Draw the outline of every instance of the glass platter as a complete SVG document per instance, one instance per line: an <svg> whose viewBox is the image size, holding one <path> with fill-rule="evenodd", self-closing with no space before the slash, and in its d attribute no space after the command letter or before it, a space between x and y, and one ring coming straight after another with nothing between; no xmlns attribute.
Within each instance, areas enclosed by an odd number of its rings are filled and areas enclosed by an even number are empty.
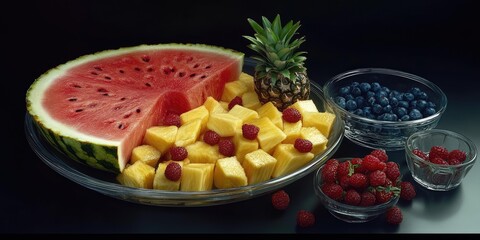
<svg viewBox="0 0 480 240"><path fill-rule="evenodd" d="M310 97L314 102L320 111L334 112L337 116L331 133L328 139L327 149L323 152L315 156L313 160L293 173L257 184L237 188L223 189L214 189L209 191L193 192L169 191L147 189L133 188L121 185L115 179L116 175L89 167L69 158L53 147L47 142L38 130L36 125L32 118L27 112L25 118L25 128L26 137L32 149L43 162L55 171L68 179L85 187L111 197L140 204L160 206L179 207L210 206L224 204L246 200L277 190L299 179L304 177L317 169L334 154L340 145L344 135L344 125L338 115L327 102L319 85L311 80L311 90ZM249 59L245 59L243 72L253 74L255 64L253 60Z"/></svg>

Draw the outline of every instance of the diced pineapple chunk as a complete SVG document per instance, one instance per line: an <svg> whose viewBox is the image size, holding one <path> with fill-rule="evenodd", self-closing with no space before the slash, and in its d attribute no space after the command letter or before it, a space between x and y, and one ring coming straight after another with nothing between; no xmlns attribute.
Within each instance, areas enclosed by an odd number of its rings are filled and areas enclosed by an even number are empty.
<svg viewBox="0 0 480 240"><path fill-rule="evenodd" d="M243 81L235 80L237 81L227 82L225 85L224 90L222 95L221 100L228 103L234 98L237 96L241 97L246 91L247 93L247 87Z"/></svg>
<svg viewBox="0 0 480 240"><path fill-rule="evenodd" d="M163 162L159 163L158 167L157 167L153 184L153 188L155 189L173 191L177 191L180 189L181 177L179 180L175 181L169 180L165 175L165 170L168 164L174 161L166 161L167 162ZM177 163L182 167L182 173L183 171L184 161L175 161Z"/></svg>
<svg viewBox="0 0 480 240"><path fill-rule="evenodd" d="M166 153L170 147L174 144L176 137L178 129L176 126L155 126L147 129L144 138L144 143L153 146L157 149L162 153L162 155Z"/></svg>
<svg viewBox="0 0 480 240"><path fill-rule="evenodd" d="M223 108L225 113L227 113L229 110L229 106L228 108L229 102L221 101L219 102L221 107ZM218 113L221 113L219 110Z"/></svg>
<svg viewBox="0 0 480 240"><path fill-rule="evenodd" d="M261 107L261 104L258 97L257 93L254 91L248 91L242 95L242 105L247 108L254 110L259 109L257 108Z"/></svg>
<svg viewBox="0 0 480 240"><path fill-rule="evenodd" d="M277 161L275 158L261 149L256 150L245 155L245 159L242 165L248 180L248 184L251 185L265 181L271 178L273 172Z"/></svg>
<svg viewBox="0 0 480 240"><path fill-rule="evenodd" d="M178 130L175 141L175 145L178 146L182 146L184 147L195 142L198 138L201 132L202 120L198 118L196 119L191 121L181 126Z"/></svg>
<svg viewBox="0 0 480 240"><path fill-rule="evenodd" d="M122 173L117 176L117 180L123 185L131 187L140 188L153 189L153 181L155 173L155 168L147 164L142 161L138 161L133 164L125 168Z"/></svg>
<svg viewBox="0 0 480 240"><path fill-rule="evenodd" d="M255 111L239 105L235 105L228 113L242 120L242 122L244 122L249 121L254 119L259 118L259 116L257 112Z"/></svg>
<svg viewBox="0 0 480 240"><path fill-rule="evenodd" d="M132 153L130 161L133 165L136 161L142 161L149 165L155 168L161 156L161 152L154 147L150 145L141 145L136 147L132 150Z"/></svg>
<svg viewBox="0 0 480 240"><path fill-rule="evenodd" d="M192 163L185 165L182 169L182 174L181 183L180 187L181 191L207 191L212 189L213 185L214 164L206 163Z"/></svg>
<svg viewBox="0 0 480 240"><path fill-rule="evenodd" d="M306 139L312 142L313 147L311 152L315 154L321 153L322 152L326 149L326 145L328 142L328 140L317 128L313 127L302 127L301 131L300 132L301 138Z"/></svg>
<svg viewBox="0 0 480 240"><path fill-rule="evenodd" d="M189 159L191 163L215 163L221 156L218 145L216 145L212 146L202 141L198 141L194 143L187 146L186 145L186 149L188 152L188 159Z"/></svg>
<svg viewBox="0 0 480 240"><path fill-rule="evenodd" d="M227 112L218 101L214 98L210 96L209 95L203 105L206 107L210 114L215 113L225 113Z"/></svg>
<svg viewBox="0 0 480 240"><path fill-rule="evenodd" d="M297 101L289 107L292 107L296 109L303 115L304 112L319 112L313 100L310 99L306 100L299 100Z"/></svg>
<svg viewBox="0 0 480 240"><path fill-rule="evenodd" d="M245 186L248 184L248 181L243 168L234 155L233 157L229 157L220 159L216 161L214 172L214 183L215 187L222 189L227 188L231 188Z"/></svg>
<svg viewBox="0 0 480 240"><path fill-rule="evenodd" d="M242 120L230 114L222 113L215 113L210 116L207 124L207 128L216 132L221 136L223 137L234 136L237 129L242 127Z"/></svg>
<svg viewBox="0 0 480 240"><path fill-rule="evenodd" d="M238 80L243 82L247 88L247 93L248 91L252 92L256 91L253 89L255 88L253 76L250 75L246 73L242 72L240 75Z"/></svg>
<svg viewBox="0 0 480 240"><path fill-rule="evenodd" d="M278 127L279 129L283 129L283 123L282 114L275 106L272 102L267 102L267 103L258 108L257 111L260 117L268 117L274 125Z"/></svg>
<svg viewBox="0 0 480 240"><path fill-rule="evenodd" d="M273 157L277 159L277 161L272 177L277 177L286 175L293 172L303 166L314 158L314 154L310 152L306 153L302 153L296 150L293 144L279 144L275 149L274 154L273 152Z"/></svg>
<svg viewBox="0 0 480 240"><path fill-rule="evenodd" d="M281 143L289 143L294 144L295 140L300 137L300 131L302 128L302 121L297 121L296 123L292 123L284 121L283 126L283 131L286 135L286 139Z"/></svg>
<svg viewBox="0 0 480 240"><path fill-rule="evenodd" d="M244 160L246 154L256 150L258 149L258 142L256 139L252 140L247 139L243 137L242 131L238 131L233 140L235 148L235 155L240 163L241 165Z"/></svg>
<svg viewBox="0 0 480 240"><path fill-rule="evenodd" d="M261 149L269 153L273 152L275 146L280 143L286 138L286 134L280 129L273 124L271 120L267 117L263 117L254 120L250 122L248 122L259 127L259 132L257 136L258 141Z"/></svg>
<svg viewBox="0 0 480 240"><path fill-rule="evenodd" d="M325 137L329 137L332 128L335 120L335 114L326 112L305 112L301 115L303 116L303 120L302 121L303 127L316 127Z"/></svg>
<svg viewBox="0 0 480 240"><path fill-rule="evenodd" d="M180 116L181 124L184 125L198 118L201 119L201 131L203 132L205 128L208 121L209 116L209 112L207 108L203 105L186 112L181 114Z"/></svg>

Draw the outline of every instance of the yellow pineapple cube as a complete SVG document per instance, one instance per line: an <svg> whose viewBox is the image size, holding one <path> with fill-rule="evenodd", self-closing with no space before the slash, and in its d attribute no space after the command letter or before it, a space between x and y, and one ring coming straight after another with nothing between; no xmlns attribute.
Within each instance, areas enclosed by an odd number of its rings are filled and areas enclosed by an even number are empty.
<svg viewBox="0 0 480 240"><path fill-rule="evenodd" d="M302 121L297 121L296 123L292 123L284 121L283 126L283 131L286 135L286 139L281 143L289 143L294 144L296 139L300 137L300 131L302 128Z"/></svg>
<svg viewBox="0 0 480 240"><path fill-rule="evenodd" d="M246 154L251 152L257 150L259 146L258 142L256 139L252 140L247 139L243 137L242 131L238 131L233 140L235 148L235 155L240 163L241 165L244 160Z"/></svg>
<svg viewBox="0 0 480 240"><path fill-rule="evenodd" d="M155 168L149 165L142 161L136 161L136 162L128 166L117 176L117 180L123 185L131 187L140 188L153 189L153 183L155 172Z"/></svg>
<svg viewBox="0 0 480 240"><path fill-rule="evenodd" d="M215 113L225 113L227 112L218 101L214 98L210 96L208 96L206 100L203 105L204 105L209 112L210 114Z"/></svg>
<svg viewBox="0 0 480 240"><path fill-rule="evenodd" d="M221 107L223 108L225 113L228 113L229 109L228 104L229 106L229 102L221 101L219 102ZM218 113L221 113L219 110Z"/></svg>
<svg viewBox="0 0 480 240"><path fill-rule="evenodd" d="M301 115L303 116L303 120L302 121L303 127L316 127L325 137L329 137L332 128L335 120L335 114L326 112L305 112Z"/></svg>
<svg viewBox="0 0 480 240"><path fill-rule="evenodd" d="M292 107L298 110L302 115L303 117L304 112L319 112L313 100L309 99L307 100L299 100L297 101L289 107Z"/></svg>
<svg viewBox="0 0 480 240"><path fill-rule="evenodd" d="M250 75L246 73L242 72L240 75L238 80L244 83L247 88L247 92L254 92L255 90L254 80L253 76Z"/></svg>
<svg viewBox="0 0 480 240"><path fill-rule="evenodd" d="M326 148L326 146L328 142L328 140L317 128L313 127L302 127L301 131L300 132L301 138L306 139L312 142L313 147L311 152L315 154L317 154L323 152Z"/></svg>
<svg viewBox="0 0 480 240"><path fill-rule="evenodd" d="M259 127L259 132L257 136L258 141L261 149L262 149L268 153L271 153L277 144L281 143L286 137L286 134L282 130L272 123L272 121L267 117L262 117L249 122L249 123Z"/></svg>
<svg viewBox="0 0 480 240"><path fill-rule="evenodd" d="M155 168L161 156L161 152L154 147L150 145L141 145L136 147L132 150L132 153L130 161L133 165L136 161L142 161L149 165Z"/></svg>
<svg viewBox="0 0 480 240"><path fill-rule="evenodd" d="M265 181L271 178L276 164L277 160L269 154L261 149L256 150L245 155L245 159L242 164L243 167L248 180L248 184L251 185Z"/></svg>
<svg viewBox="0 0 480 240"><path fill-rule="evenodd" d="M189 111L185 112L180 115L181 124L184 125L198 118L201 119L201 131L203 132L205 128L208 121L209 116L209 112L207 108L203 105L200 106Z"/></svg>
<svg viewBox="0 0 480 240"><path fill-rule="evenodd" d="M182 168L182 176L183 174L183 170L184 162L182 161L165 161L167 162L163 162L159 163L158 167L157 167L153 183L153 188L155 189L173 191L178 191L180 188L181 179L182 177L178 180L177 181L173 181L165 177L165 170L168 164L172 162L175 162L179 164Z"/></svg>
<svg viewBox="0 0 480 240"><path fill-rule="evenodd" d="M195 142L198 138L201 132L202 123L201 119L197 118L197 119L191 121L183 125L179 128L176 136L175 143L176 146L182 146L184 147Z"/></svg>
<svg viewBox="0 0 480 240"><path fill-rule="evenodd" d="M185 165L182 169L182 175L180 187L180 191L206 191L211 190L213 186L213 182L214 168L215 164L205 163L192 163Z"/></svg>
<svg viewBox="0 0 480 240"><path fill-rule="evenodd" d="M237 96L241 97L246 91L247 93L247 87L243 81L235 80L237 81L227 82L225 85L224 90L222 95L221 100L228 103L234 98Z"/></svg>
<svg viewBox="0 0 480 240"><path fill-rule="evenodd" d="M186 145L186 149L188 152L188 159L189 159L191 163L215 163L221 156L218 145L216 145L212 146L202 141L198 141L194 143L187 146Z"/></svg>
<svg viewBox="0 0 480 240"><path fill-rule="evenodd" d="M216 132L221 136L223 137L234 136L237 129L241 128L242 124L242 120L237 117L227 113L214 113L216 114L212 114L209 118L209 120L207 123L207 128Z"/></svg>
<svg viewBox="0 0 480 240"><path fill-rule="evenodd" d="M165 154L174 143L177 135L178 127L174 126L154 126L147 129L144 138L144 143L152 146L159 150L162 154L162 155Z"/></svg>
<svg viewBox="0 0 480 240"><path fill-rule="evenodd" d="M215 187L221 189L239 187L248 185L248 181L245 172L243 168L234 155L233 157L229 157L220 159L216 162L214 170L214 183Z"/></svg>
<svg viewBox="0 0 480 240"><path fill-rule="evenodd" d="M296 150L293 144L279 144L275 149L273 156L277 161L272 177L277 177L286 175L293 172L303 166L314 158L314 154L310 152L306 153L302 153Z"/></svg>
<svg viewBox="0 0 480 240"><path fill-rule="evenodd" d="M242 105L247 108L254 110L255 110L262 106L262 105L259 100L257 93L254 91L248 91L242 95Z"/></svg>
<svg viewBox="0 0 480 240"><path fill-rule="evenodd" d="M239 105L235 105L228 113L242 120L242 122L244 122L249 121L254 119L259 118L259 116L257 112L255 111Z"/></svg>
<svg viewBox="0 0 480 240"><path fill-rule="evenodd" d="M283 123L282 114L275 106L272 102L267 102L267 103L258 108L257 111L260 117L268 117L274 125L278 127L279 129L283 129Z"/></svg>

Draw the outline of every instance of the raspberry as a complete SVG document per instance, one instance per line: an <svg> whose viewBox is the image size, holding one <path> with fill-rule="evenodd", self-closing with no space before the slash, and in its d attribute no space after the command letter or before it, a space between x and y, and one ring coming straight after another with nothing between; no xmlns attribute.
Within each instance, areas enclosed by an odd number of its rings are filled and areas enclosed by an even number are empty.
<svg viewBox="0 0 480 240"><path fill-rule="evenodd" d="M324 183L321 187L322 192L329 197L334 200L339 201L342 199L343 195L343 190L341 186L335 183Z"/></svg>
<svg viewBox="0 0 480 240"><path fill-rule="evenodd" d="M298 211L296 219L297 221L297 225L300 227L304 228L313 226L315 223L315 217L313 213L309 211L303 210L299 210L301 211Z"/></svg>
<svg viewBox="0 0 480 240"><path fill-rule="evenodd" d="M278 191L273 194L272 195L271 199L273 207L278 210L284 210L289 206L290 200L289 195L283 190L279 190L281 191Z"/></svg>
<svg viewBox="0 0 480 240"><path fill-rule="evenodd" d="M393 182L396 182L398 178L399 178L401 174L399 168L399 166L394 162L391 161L386 163L386 168L385 173L388 179L389 179Z"/></svg>
<svg viewBox="0 0 480 240"><path fill-rule="evenodd" d="M404 181L400 183L401 190L400 194L400 198L406 200L410 201L411 200L416 196L416 192L414 187L412 183L407 181Z"/></svg>
<svg viewBox="0 0 480 240"><path fill-rule="evenodd" d="M449 165L457 165L462 163L463 162L458 159L454 158L452 159L450 159L447 161Z"/></svg>
<svg viewBox="0 0 480 240"><path fill-rule="evenodd" d="M364 161L360 158L354 158L351 160L351 164L355 165L354 166L354 172L357 173L365 173L366 171L367 170L363 167L362 162Z"/></svg>
<svg viewBox="0 0 480 240"><path fill-rule="evenodd" d="M304 153L310 152L312 150L313 146L312 142L307 139L305 139L297 138L295 141L294 146L299 152Z"/></svg>
<svg viewBox="0 0 480 240"><path fill-rule="evenodd" d="M323 182L328 183L332 183L336 182L337 178L337 173L338 165L331 164L327 164L322 168L321 173L321 175Z"/></svg>
<svg viewBox="0 0 480 240"><path fill-rule="evenodd" d="M449 154L448 150L444 147L440 146L432 146L429 153L429 160L435 159L436 158L440 158L445 160L448 159Z"/></svg>
<svg viewBox="0 0 480 240"><path fill-rule="evenodd" d="M187 158L188 156L188 152L185 147L173 147L169 150L171 157L171 159L175 161L181 161Z"/></svg>
<svg viewBox="0 0 480 240"><path fill-rule="evenodd" d="M412 149L412 153L421 158L424 160L428 160L428 158L426 154L422 151L418 149L414 149L413 151Z"/></svg>
<svg viewBox="0 0 480 240"><path fill-rule="evenodd" d="M347 189L350 185L349 183L350 179L350 176L349 175L346 175L339 177L338 183L343 189Z"/></svg>
<svg viewBox="0 0 480 240"><path fill-rule="evenodd" d="M244 106L243 105L242 98L238 96L235 97L230 101L228 105L228 109L230 110L236 105Z"/></svg>
<svg viewBox="0 0 480 240"><path fill-rule="evenodd" d="M393 192L389 191L388 192L383 190L377 190L375 193L376 200L376 204L379 204L387 202L393 197Z"/></svg>
<svg viewBox="0 0 480 240"><path fill-rule="evenodd" d="M234 143L229 139L221 139L218 144L219 148L219 152L223 155L227 157L233 156L235 152L235 150Z"/></svg>
<svg viewBox="0 0 480 240"><path fill-rule="evenodd" d="M213 146L219 143L221 137L220 136L218 133L212 130L207 130L204 135L203 137L203 141L208 144Z"/></svg>
<svg viewBox="0 0 480 240"><path fill-rule="evenodd" d="M402 212L398 206L394 206L386 211L386 222L393 225L398 225L402 222L403 218Z"/></svg>
<svg viewBox="0 0 480 240"><path fill-rule="evenodd" d="M257 136L259 132L259 127L256 126L252 124L243 124L242 127L242 131L243 137L247 139L252 140L256 139Z"/></svg>
<svg viewBox="0 0 480 240"><path fill-rule="evenodd" d="M376 198L374 194L368 191L363 191L361 195L361 201L359 205L360 206L373 206L375 204L376 200Z"/></svg>
<svg viewBox="0 0 480 240"><path fill-rule="evenodd" d="M461 162L465 161L466 157L466 153L458 149L454 149L456 150L452 150L449 154L447 159L450 160L457 159Z"/></svg>
<svg viewBox="0 0 480 240"><path fill-rule="evenodd" d="M339 165L339 161L337 159L331 158L333 159L330 159L324 164L329 165L333 165L331 164L336 165L338 166Z"/></svg>
<svg viewBox="0 0 480 240"><path fill-rule="evenodd" d="M372 172L376 170L383 170L384 166L385 168L385 163L381 162L378 158L372 155L368 155L363 158L362 165L365 169Z"/></svg>
<svg viewBox="0 0 480 240"><path fill-rule="evenodd" d="M387 162L388 160L388 156L385 150L381 149L376 149L374 150L369 154L374 156L376 157L382 162Z"/></svg>
<svg viewBox="0 0 480 240"><path fill-rule="evenodd" d="M282 117L286 122L295 123L301 120L301 114L297 109L293 108L286 108L282 113Z"/></svg>
<svg viewBox="0 0 480 240"><path fill-rule="evenodd" d="M166 178L172 181L177 181L180 179L182 171L180 164L179 164L176 162L170 162L165 169L165 170L164 174Z"/></svg>
<svg viewBox="0 0 480 240"><path fill-rule="evenodd" d="M351 164L350 161L345 161L340 163L339 164L337 170L337 178L340 178L344 176L349 174L350 172L350 168Z"/></svg>
<svg viewBox="0 0 480 240"><path fill-rule="evenodd" d="M172 113L168 113L163 121L163 125L168 126L175 126L180 127L181 125L181 123L180 116L176 114Z"/></svg>
<svg viewBox="0 0 480 240"><path fill-rule="evenodd" d="M372 172L367 176L369 176L369 180L370 186L376 187L377 186L382 186L384 185L386 180L386 176L385 172L383 172L379 170L376 170Z"/></svg>
<svg viewBox="0 0 480 240"><path fill-rule="evenodd" d="M368 180L365 174L361 173L355 173L351 175L349 182L350 186L351 186L359 190L365 189L368 185Z"/></svg>
<svg viewBox="0 0 480 240"><path fill-rule="evenodd" d="M393 182L387 177L385 180L385 182L382 186L388 187L389 186L393 186Z"/></svg>
<svg viewBox="0 0 480 240"><path fill-rule="evenodd" d="M445 160L439 157L438 157L431 159L429 157L430 162L441 165L448 165L448 162Z"/></svg>
<svg viewBox="0 0 480 240"><path fill-rule="evenodd" d="M357 206L360 204L361 200L361 196L357 191L353 189L348 189L346 193L344 198L344 202L347 204Z"/></svg>

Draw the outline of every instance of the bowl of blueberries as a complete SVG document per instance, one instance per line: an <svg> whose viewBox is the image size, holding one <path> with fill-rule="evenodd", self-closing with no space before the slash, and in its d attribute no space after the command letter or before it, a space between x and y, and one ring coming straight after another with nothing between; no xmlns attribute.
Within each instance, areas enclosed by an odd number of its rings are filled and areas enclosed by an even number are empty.
<svg viewBox="0 0 480 240"><path fill-rule="evenodd" d="M443 91L435 84L423 78L416 75L396 70L381 68L363 68L349 71L339 74L328 80L323 87L324 94L327 100L338 112L345 125L345 137L357 144L366 147L375 149L380 148L390 151L403 150L408 137L416 132L431 129L436 127L447 106L447 98Z"/></svg>

